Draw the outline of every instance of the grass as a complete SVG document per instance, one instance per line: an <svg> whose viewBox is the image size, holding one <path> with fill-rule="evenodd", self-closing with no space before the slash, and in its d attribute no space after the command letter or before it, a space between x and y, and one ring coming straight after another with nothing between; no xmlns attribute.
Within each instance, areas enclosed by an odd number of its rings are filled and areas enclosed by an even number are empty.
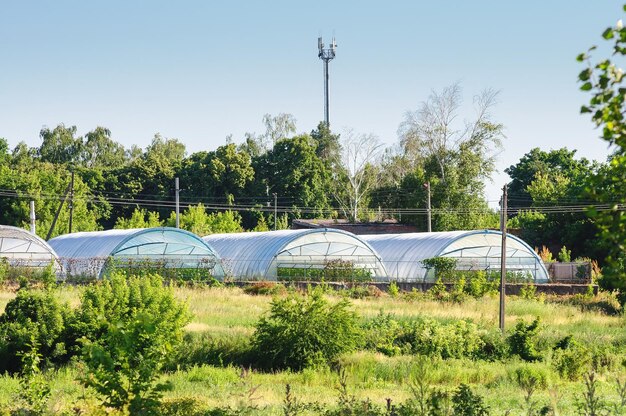
<svg viewBox="0 0 626 416"><path fill-rule="evenodd" d="M342 357L339 362L346 372L350 393L361 399L370 398L382 407L386 398L392 398L396 404L408 398L421 366L428 365L428 379L435 387L452 390L462 383L470 384L475 391L484 396L487 403L498 415L510 410L512 415L523 414L523 391L515 385L513 374L520 361L513 359L501 362L461 359L435 360L406 355L389 357L374 352L360 351ZM252 414L267 415L280 415L286 384L290 384L294 395L302 402L337 403L339 378L336 372L329 369L264 373L226 365L217 367L202 365L184 369L175 369L163 375L163 380L172 384L164 398L169 401L192 397L201 404L210 407L224 406L239 407L251 405L259 408ZM207 334L216 339L230 340L234 343L243 342L252 335L256 322L269 308L272 297L245 294L240 288L174 288L176 296L186 302L194 318L185 330L199 335ZM542 324L541 339L546 346L570 333L586 345L609 345L626 346L626 322L622 316L610 316L598 311L583 310L571 305L509 297L506 306L506 326L510 331L519 319L530 320L540 316ZM353 300L353 307L362 320L369 320L381 312L394 314L399 320L427 316L444 322L467 318L484 328L496 328L498 320L498 298L469 299L462 303L442 303L416 296L385 296ZM53 388L50 408L57 411L74 407L92 408L98 402L92 393L79 384L80 372L75 364L56 371L49 371ZM550 364L550 353L544 362L529 364L538 367L548 375L549 387L536 393L535 399L541 404L556 403L561 414L575 414L575 397L582 392L582 382L572 382L560 379ZM14 402L19 385L17 378L6 375L0 377L0 410ZM600 391L606 397L615 399L614 378L618 375L618 365L600 374ZM59 298L73 306L78 305L82 287L62 287L57 290ZM10 292L0 292L0 311L15 294ZM335 293L331 299L340 299Z"/></svg>

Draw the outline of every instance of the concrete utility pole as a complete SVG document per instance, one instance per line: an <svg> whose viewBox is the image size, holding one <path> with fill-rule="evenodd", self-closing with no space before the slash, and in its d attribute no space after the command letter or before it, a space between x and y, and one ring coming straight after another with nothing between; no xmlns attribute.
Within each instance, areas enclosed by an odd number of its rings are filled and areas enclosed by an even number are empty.
<svg viewBox="0 0 626 416"><path fill-rule="evenodd" d="M278 230L277 229L277 193L273 193L274 201L274 231Z"/></svg>
<svg viewBox="0 0 626 416"><path fill-rule="evenodd" d="M431 207L431 193L430 182L428 182L424 184L424 185L427 191L427 230L428 232L432 232L432 228Z"/></svg>
<svg viewBox="0 0 626 416"><path fill-rule="evenodd" d="M323 60L324 64L324 121L327 126L329 126L329 76L328 65L331 60L335 58L336 50L337 45L334 37L332 40L329 49L324 49L324 45L321 36L318 39L318 57Z"/></svg>
<svg viewBox="0 0 626 416"><path fill-rule="evenodd" d="M73 213L74 207L73 203L74 191L74 172L72 169L71 175L69 203L69 233L72 233L73 219Z"/></svg>
<svg viewBox="0 0 626 416"><path fill-rule="evenodd" d="M501 230L502 234L501 253L501 268L500 291L500 300L499 323L500 329L504 335L505 329L505 306L506 284L506 244L507 228L506 224L508 216L507 211L507 185L504 185L501 203Z"/></svg>
<svg viewBox="0 0 626 416"><path fill-rule="evenodd" d="M177 176L175 179L175 187L176 211L176 228L180 228L180 224L179 195L180 190L179 187L179 179Z"/></svg>
<svg viewBox="0 0 626 416"><path fill-rule="evenodd" d="M36 233L36 224L35 205L35 201L30 200L30 231L34 236Z"/></svg>

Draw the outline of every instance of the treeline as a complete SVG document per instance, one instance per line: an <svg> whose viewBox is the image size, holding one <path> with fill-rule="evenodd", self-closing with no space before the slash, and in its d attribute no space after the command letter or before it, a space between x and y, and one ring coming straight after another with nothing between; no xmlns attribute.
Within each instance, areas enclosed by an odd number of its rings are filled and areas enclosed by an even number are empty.
<svg viewBox="0 0 626 416"><path fill-rule="evenodd" d="M11 150L4 139L0 143L0 223L26 227L29 221L29 200L36 200L37 233L45 239L58 209L59 216L51 236L69 232L69 199L59 211L60 202L69 195L69 184L74 171L72 206L74 231L166 225L174 225L175 177L180 179L182 208L181 227L200 234L285 228L292 218L343 218L360 221L372 221L392 218L427 230L426 202L429 183L432 208L432 230L437 231L499 227L499 214L490 208L485 198L484 185L494 172L496 155L501 147L504 126L493 120L491 113L497 94L487 89L475 101L475 113L469 121L460 123L461 87L454 85L439 92L435 92L414 111L407 113L398 130L399 140L386 150L375 136L349 131L339 135L321 123L307 134L297 134L295 119L290 114L264 115L265 133L248 133L236 143L228 136L225 144L215 149L188 154L182 141L156 134L148 148L128 147L113 139L110 129L98 127L82 136L78 136L76 127L63 125L40 130L40 147L28 147L23 141ZM572 251L572 258L584 256L602 260L605 250L595 238L596 228L583 209L572 210L564 207L590 204L590 179L607 166L575 157L575 151L564 149L545 151L533 149L516 164L506 170L511 177L509 189L509 207L513 208L508 226L520 229L521 237L535 247L546 246L556 253L564 246ZM279 214L274 219L274 200Z"/></svg>

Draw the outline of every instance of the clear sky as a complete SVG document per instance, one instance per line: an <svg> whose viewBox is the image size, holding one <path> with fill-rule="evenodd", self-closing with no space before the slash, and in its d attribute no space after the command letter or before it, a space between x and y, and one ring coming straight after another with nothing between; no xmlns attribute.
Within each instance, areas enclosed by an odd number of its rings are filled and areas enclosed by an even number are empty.
<svg viewBox="0 0 626 416"><path fill-rule="evenodd" d="M13 147L21 140L38 147L41 126L76 125L80 135L100 125L110 129L115 141L145 147L156 133L181 140L190 152L213 149L222 144L230 133L238 143L246 131L262 133L262 114L292 113L297 120L298 132L310 132L323 117L322 63L317 57L317 37L321 35L327 43L334 34L338 42L337 57L330 65L331 89L330 126L339 133L348 127L363 133L374 133L389 145L397 141L396 132L406 110L415 110L430 92L460 81L469 111L473 96L486 87L501 91L493 118L505 125L506 138L493 184L486 186L489 200L498 200L498 189L509 179L502 171L535 146L548 150L565 146L577 149L580 156L603 160L609 152L588 118L579 114L579 108L589 97L579 91L576 79L582 67L574 58L593 44L600 44L602 31L623 16L621 3L609 0L529 0L513 2L500 0L326 1L53 1L5 1L0 4L0 133Z"/></svg>

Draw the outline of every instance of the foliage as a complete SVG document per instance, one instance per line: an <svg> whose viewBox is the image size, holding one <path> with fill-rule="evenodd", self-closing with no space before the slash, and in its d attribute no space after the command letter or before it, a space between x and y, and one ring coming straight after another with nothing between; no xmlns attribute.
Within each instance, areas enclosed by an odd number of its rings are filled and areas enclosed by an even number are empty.
<svg viewBox="0 0 626 416"><path fill-rule="evenodd" d="M541 251L540 249L537 253L538 255L544 263L550 263L555 261L552 254L549 249L545 246L542 246Z"/></svg>
<svg viewBox="0 0 626 416"><path fill-rule="evenodd" d="M130 218L127 219L122 217L117 218L114 228L119 229L126 229L161 227L163 224L159 217L158 212L151 211L141 208L135 208Z"/></svg>
<svg viewBox="0 0 626 416"><path fill-rule="evenodd" d="M257 323L252 341L252 345L258 357L258 364L263 367L274 369L288 368L295 370L326 365L336 359L340 354L354 350L360 341L361 334L356 322L356 315L350 308L350 303L345 299L331 305L317 289L309 294L305 295L294 294L285 298L272 300L270 312Z"/></svg>
<svg viewBox="0 0 626 416"><path fill-rule="evenodd" d="M606 211L591 209L589 213L595 221L599 229L598 237L606 244L608 251L606 260L607 264L603 269L604 276L598 283L607 290L620 290L619 298L622 304L626 303L626 280L624 272L624 253L626 249L626 212L622 209L618 209L618 204L626 202L626 183L623 179L626 175L626 120L624 116L625 106L623 80L624 71L609 59L603 59L592 65L590 53L596 47L591 47L589 53L581 53L577 58L579 62L588 62L588 67L579 73L580 89L591 94L589 104L581 107L581 113L589 113L594 124L601 128L601 138L613 147L614 152L608 165L597 172L588 190L591 196L599 203L607 203L613 209ZM608 27L601 36L611 43L613 52L617 59L626 55L626 30L620 20L615 27Z"/></svg>
<svg viewBox="0 0 626 416"><path fill-rule="evenodd" d="M571 262L571 250L568 250L566 246L563 246L559 252L558 257L559 261L562 262Z"/></svg>
<svg viewBox="0 0 626 416"><path fill-rule="evenodd" d="M537 316L532 322L528 324L522 320L519 320L516 325L514 331L507 339L512 354L517 355L525 361L537 361L541 359L541 355L536 348L536 340L540 326L540 320Z"/></svg>
<svg viewBox="0 0 626 416"><path fill-rule="evenodd" d="M3 313L0 317L0 371L8 371L12 372L21 370L21 361L19 357L32 352L35 347L37 355L41 355L44 360L42 364L63 363L67 357L66 344L67 340L66 325L70 317L70 311L68 306L60 303L50 291L40 291L20 290L15 298L8 302Z"/></svg>
<svg viewBox="0 0 626 416"><path fill-rule="evenodd" d="M391 281L388 288L388 293L391 297L395 297L394 298L398 296L400 292L399 288L396 282L395 281Z"/></svg>
<svg viewBox="0 0 626 416"><path fill-rule="evenodd" d="M452 272L456 269L457 265L457 261L455 258L445 257L435 257L433 258L425 259L421 261L424 267L434 272L434 276L438 279L446 280L452 278Z"/></svg>
<svg viewBox="0 0 626 416"><path fill-rule="evenodd" d="M163 287L162 279L156 275L138 277L117 273L99 285L90 287L85 291L79 313L81 327L84 332L83 343L83 360L89 372L82 381L88 386L94 388L102 398L105 406L135 414L157 414L158 401L166 385L157 383L160 370L175 347L182 341L183 327L188 321L185 307L175 300L171 290Z"/></svg>
<svg viewBox="0 0 626 416"><path fill-rule="evenodd" d="M324 281L333 282L372 282L372 271L364 268L355 267L354 262L349 260L335 259L325 261L322 268L316 267L307 268L295 267L278 267L277 272L278 280L285 281L307 281L320 282Z"/></svg>
<svg viewBox="0 0 626 416"><path fill-rule="evenodd" d="M241 217L238 212L228 210L223 212L218 212L207 214L206 209L201 202L197 205L188 207L184 212L180 214L179 222L181 228L201 236L216 233L226 233L239 232L243 231L241 224ZM166 225L171 227L175 226L176 217L173 211L170 216L166 221Z"/></svg>
<svg viewBox="0 0 626 416"><path fill-rule="evenodd" d="M524 299L532 300L536 298L537 285L536 287L536 285L529 283L525 283L520 289L520 291L519 296Z"/></svg>
<svg viewBox="0 0 626 416"><path fill-rule="evenodd" d="M578 342L576 342L571 335L559 341L554 349L553 364L555 368L561 377L571 380L576 380L580 379L582 375L588 371L591 363L591 354L589 350Z"/></svg>
<svg viewBox="0 0 626 416"><path fill-rule="evenodd" d="M37 343L33 335L28 346L28 350L21 354L20 361L21 359L22 369L20 381L20 388L18 397L21 407L18 411L19 415L24 413L34 416L48 414L48 403L51 397L51 387L49 382L41 371L41 365L42 357L38 350Z"/></svg>
<svg viewBox="0 0 626 416"><path fill-rule="evenodd" d="M253 282L247 285L243 289L244 293L251 295L278 295L285 294L287 290L284 285L272 282L266 281L262 281L258 282Z"/></svg>
<svg viewBox="0 0 626 416"><path fill-rule="evenodd" d="M452 397L453 407L455 416L485 416L489 415L488 407L485 405L481 396L471 391L470 387L464 384L461 384Z"/></svg>

